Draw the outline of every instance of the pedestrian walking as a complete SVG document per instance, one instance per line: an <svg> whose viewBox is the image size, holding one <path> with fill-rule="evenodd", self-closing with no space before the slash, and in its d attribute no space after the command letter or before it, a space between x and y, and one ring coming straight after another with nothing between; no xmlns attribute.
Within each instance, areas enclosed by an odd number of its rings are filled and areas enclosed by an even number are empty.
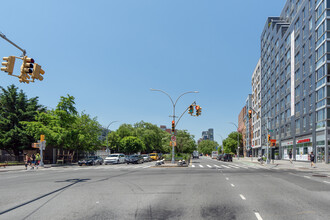
<svg viewBox="0 0 330 220"><path fill-rule="evenodd" d="M26 153L24 153L24 159L25 167L26 171L29 164L30 158L28 154Z"/></svg>
<svg viewBox="0 0 330 220"><path fill-rule="evenodd" d="M290 162L292 165L292 150L290 150L289 155Z"/></svg>
<svg viewBox="0 0 330 220"><path fill-rule="evenodd" d="M315 166L314 165L314 162L315 156L312 151L310 155L311 167Z"/></svg>
<svg viewBox="0 0 330 220"><path fill-rule="evenodd" d="M31 166L33 170L35 165L36 159L36 158L35 154L32 154L31 157Z"/></svg>
<svg viewBox="0 0 330 220"><path fill-rule="evenodd" d="M41 158L39 153L36 154L36 160L35 158L36 161L36 165L35 163L37 170L40 163Z"/></svg>

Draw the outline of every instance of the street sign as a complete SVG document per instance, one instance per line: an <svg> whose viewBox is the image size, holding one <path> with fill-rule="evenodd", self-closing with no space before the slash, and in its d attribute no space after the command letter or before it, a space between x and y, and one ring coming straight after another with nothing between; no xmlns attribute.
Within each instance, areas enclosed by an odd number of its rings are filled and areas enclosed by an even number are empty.
<svg viewBox="0 0 330 220"><path fill-rule="evenodd" d="M273 132L273 130L268 130L268 132Z"/></svg>
<svg viewBox="0 0 330 220"><path fill-rule="evenodd" d="M172 141L176 141L176 136L172 136L171 139Z"/></svg>

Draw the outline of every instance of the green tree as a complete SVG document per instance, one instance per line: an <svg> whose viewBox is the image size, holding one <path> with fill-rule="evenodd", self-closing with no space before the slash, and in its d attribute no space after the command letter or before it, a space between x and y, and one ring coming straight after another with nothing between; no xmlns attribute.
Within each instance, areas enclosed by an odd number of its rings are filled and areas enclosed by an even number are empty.
<svg viewBox="0 0 330 220"><path fill-rule="evenodd" d="M45 111L44 107L38 104L38 97L28 99L21 89L18 93L18 88L13 85L7 87L7 89L0 87L1 91L0 96L0 149L5 150L18 156L20 151L29 148L35 140L24 128L24 126L20 123L23 121L34 121L35 117L38 114L36 113Z"/></svg>
<svg viewBox="0 0 330 220"><path fill-rule="evenodd" d="M194 138L194 136L190 134L185 130L177 130L176 139L177 137L177 144L175 152L180 153L187 153L191 154L195 149L196 151L196 144Z"/></svg>
<svg viewBox="0 0 330 220"><path fill-rule="evenodd" d="M239 138L239 145L241 149L242 147L241 148L242 142L242 137L240 133L236 132L233 132L228 135L228 137L223 141L224 149L224 153L232 153L236 154L237 152L237 139ZM237 136L238 134L239 136L238 138Z"/></svg>
<svg viewBox="0 0 330 220"><path fill-rule="evenodd" d="M216 151L216 147L218 146L217 142L209 140L202 140L198 145L198 151L203 153L204 154L209 154L209 155L213 152L211 151Z"/></svg>
<svg viewBox="0 0 330 220"><path fill-rule="evenodd" d="M145 148L143 143L139 138L131 136L126 136L128 137L124 137L120 142L120 144L122 151L129 154L134 153L140 152L144 150Z"/></svg>

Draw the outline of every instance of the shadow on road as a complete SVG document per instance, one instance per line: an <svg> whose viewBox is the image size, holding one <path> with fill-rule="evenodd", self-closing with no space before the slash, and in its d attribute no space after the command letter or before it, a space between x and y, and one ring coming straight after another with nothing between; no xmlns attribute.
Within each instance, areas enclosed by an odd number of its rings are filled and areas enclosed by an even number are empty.
<svg viewBox="0 0 330 220"><path fill-rule="evenodd" d="M70 184L66 186L62 187L58 189L43 195L31 200L18 205L14 207L8 209L4 211L0 212L0 216L4 214L17 209L24 206L37 201L48 196L53 194L57 192L63 191L68 188L78 183L85 182L91 179L66 179L68 180L60 181L55 181L58 182L70 182Z"/></svg>

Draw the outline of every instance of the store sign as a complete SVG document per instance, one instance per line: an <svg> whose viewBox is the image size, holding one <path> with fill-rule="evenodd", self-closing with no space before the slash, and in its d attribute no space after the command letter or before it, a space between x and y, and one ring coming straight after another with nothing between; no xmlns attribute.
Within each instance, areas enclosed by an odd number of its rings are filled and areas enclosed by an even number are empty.
<svg viewBox="0 0 330 220"><path fill-rule="evenodd" d="M284 141L286 142L281 142L281 146L288 146L293 145L293 141Z"/></svg>
<svg viewBox="0 0 330 220"><path fill-rule="evenodd" d="M302 143L307 143L311 142L309 138L307 139L297 140L297 144Z"/></svg>

